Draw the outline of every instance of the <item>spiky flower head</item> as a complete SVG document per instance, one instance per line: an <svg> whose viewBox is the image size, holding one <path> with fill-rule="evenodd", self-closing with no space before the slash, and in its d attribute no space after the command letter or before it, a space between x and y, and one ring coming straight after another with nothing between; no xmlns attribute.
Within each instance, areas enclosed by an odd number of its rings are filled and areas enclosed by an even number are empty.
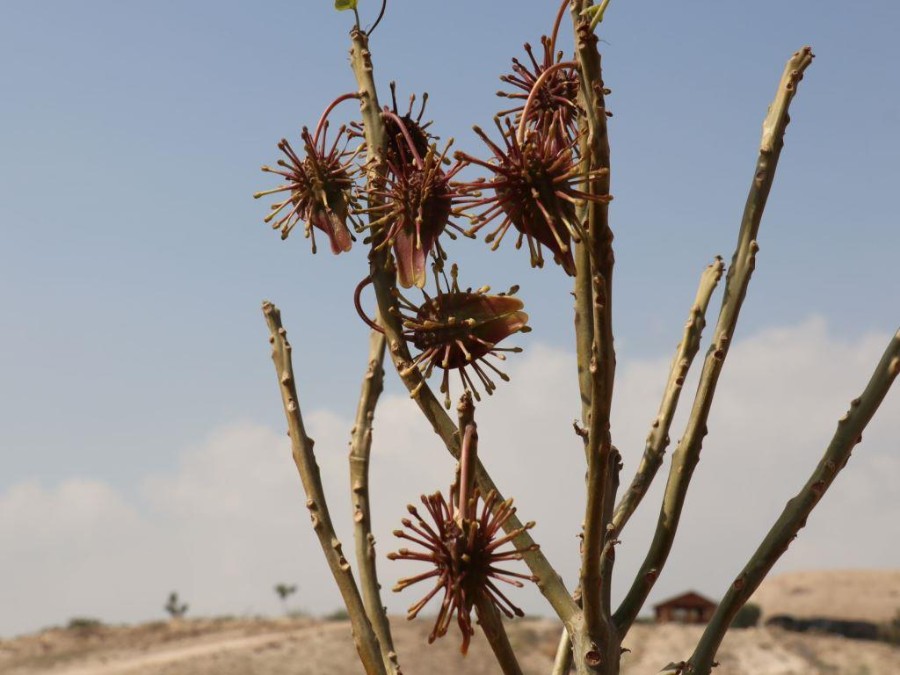
<svg viewBox="0 0 900 675"><path fill-rule="evenodd" d="M530 63L523 63L516 58L512 59L512 73L500 77L501 81L511 85L517 89L509 92L497 91L498 96L520 101L522 105L500 112L500 116L513 115L513 122L518 126L529 98L533 100L528 109L527 125L541 128L559 114L562 123L558 129L570 139L575 138L578 132L579 108L577 102L580 85L578 73L574 64L563 62L563 53L559 51L555 53L549 36L541 36L542 49L541 60L537 60L530 44L524 46Z"/></svg>
<svg viewBox="0 0 900 675"><path fill-rule="evenodd" d="M494 155L489 162L461 152L456 153L457 158L485 168L494 175L490 180L482 179L458 185L458 189L467 195L460 201L464 210L476 210L483 207L481 212L470 216L475 223L468 233L473 234L499 217L501 224L484 239L496 249L511 226L518 230L517 248L527 241L532 267L543 267L542 245L552 252L554 259L570 276L576 273L571 241L581 241L585 235L577 210L584 201L607 202L612 198L608 195L592 195L580 187L587 180L594 180L607 170L599 169L585 177L575 161L573 151L577 139L563 141L559 130L564 123L558 112L541 127L518 132L508 119L503 123L494 119L502 137L502 146L494 143L481 128L475 127L476 132L488 146Z"/></svg>
<svg viewBox="0 0 900 675"><path fill-rule="evenodd" d="M454 264L451 269L451 280L444 279L446 289L440 285L440 265L435 263L438 292L433 298L423 291L424 302L416 306L398 291L393 292L397 303L392 312L402 321L403 337L419 350L405 374L417 368L428 378L437 367L444 370L440 390L445 396L445 407L450 408L449 383L449 372L457 369L464 389L480 401L480 395L469 369L473 372L489 395L497 388L489 370L506 382L510 378L487 358L506 361L505 352L522 352L521 347L499 347L499 343L511 335L531 331L527 325L528 315L523 310L523 301L513 296L519 288L514 286L506 293L491 295L489 287L461 289L458 282L458 267ZM366 323L375 330L382 331L381 327L366 316L361 306L360 295L362 288L371 281L368 277L357 288L355 299L357 311Z"/></svg>
<svg viewBox="0 0 900 675"><path fill-rule="evenodd" d="M455 502L459 497L458 482L451 486L449 501L440 492L420 497L427 515L423 517L415 506L409 505L407 509L414 520L402 519L404 529L395 531L393 535L418 545L417 551L404 548L387 555L390 560L408 560L428 563L433 569L398 581L393 590L398 592L416 583L433 579L435 584L421 599L408 608L407 618L413 620L432 598L443 592L435 623L428 639L430 643L446 634L454 616L462 634L461 652L465 655L474 632L470 613L480 599L487 599L509 618L523 615L522 610L513 604L500 589L496 581L522 588L522 580L536 581L535 577L500 568L499 564L522 559L524 551L538 548L534 544L528 549L502 548L534 525L532 521L504 536L501 530L516 511L512 499L499 503L496 493L492 491L482 501L480 492L476 488L465 505L457 510Z"/></svg>
<svg viewBox="0 0 900 675"><path fill-rule="evenodd" d="M428 131L432 121L422 122L428 99L428 92L422 93L420 108L415 117L413 111L417 98L415 94L410 95L408 108L405 113L401 113L397 102L396 83L392 81L390 85L392 104L391 108L386 107L383 119L385 125L386 139L386 146L385 150L386 158L397 164L403 161L402 154L409 154L406 150L407 142L407 134L419 155L424 156L430 145L439 138ZM361 122L351 122L349 133L354 137L364 138L364 129Z"/></svg>
<svg viewBox="0 0 900 675"><path fill-rule="evenodd" d="M399 284L405 288L425 286L427 275L427 260L430 253L441 255L438 239L449 226L464 234L463 229L451 222L451 217L460 214L456 206L459 194L451 181L466 163L459 161L445 171L444 167L450 143L441 154L433 144L422 157L417 148L415 140L408 131L403 120L386 110L386 118L391 119L404 131L403 142L398 148L396 156L387 158L388 171L383 185L375 184L367 191L369 207L364 211L372 215L368 226L379 243L375 246L390 246L394 253Z"/></svg>
<svg viewBox="0 0 900 675"><path fill-rule="evenodd" d="M355 154L346 150L346 128L341 126L332 145L327 145L327 125L317 131L315 138L305 126L301 134L305 155L302 159L285 138L277 146L287 158L278 160L276 168L264 166L263 171L281 176L286 182L273 189L255 193L255 198L278 193L286 193L284 200L274 204L264 221L272 224L273 229L280 229L282 239L286 239L297 223L305 222L305 236L311 239L312 251L316 252L314 229L322 231L328 237L332 252L336 254L350 250L354 238L347 226L350 209L354 205L352 172Z"/></svg>

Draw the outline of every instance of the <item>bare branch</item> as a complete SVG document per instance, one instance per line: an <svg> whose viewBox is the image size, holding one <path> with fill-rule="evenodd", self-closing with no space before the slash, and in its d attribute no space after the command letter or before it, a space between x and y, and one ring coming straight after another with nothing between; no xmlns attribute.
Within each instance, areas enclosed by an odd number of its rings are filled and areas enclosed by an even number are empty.
<svg viewBox="0 0 900 675"><path fill-rule="evenodd" d="M387 675L378 639L367 616L359 590L353 577L350 565L343 555L341 544L333 528L313 448L315 442L307 436L303 422L295 382L291 357L291 346L281 322L280 311L271 303L266 300L263 304L263 310L270 333L273 359L291 439L293 458L301 478L313 526L348 612L353 630L354 641L367 675Z"/></svg>
<svg viewBox="0 0 900 675"><path fill-rule="evenodd" d="M618 648L609 603L613 557L600 561L608 539L615 539L614 532L607 527L611 522L618 463L613 457L610 422L616 359L613 341L612 313L613 235L609 224L608 203L587 204L588 255L589 265L584 265L584 251L578 251L581 263L576 271L583 276L576 280L576 318L579 330L585 330L583 321L590 305L591 329L576 338L579 354L580 386L584 402L586 385L583 376L585 365L590 376L590 403L587 424L589 434L586 451L588 466L587 495L582 556L581 584L586 632L599 643L592 651L600 650L600 660L607 661ZM574 21L576 52L581 78L580 102L587 122L587 133L581 142L582 168L588 194L610 195L610 151L607 132L605 94L597 39L590 27L590 20L581 14L590 2L575 0L571 7ZM588 334L591 338L589 357L586 350ZM606 169L597 175L596 169Z"/></svg>
<svg viewBox="0 0 900 675"><path fill-rule="evenodd" d="M688 671L697 675L708 675L711 671L713 660L725 634L738 611L750 597L805 524L809 515L847 463L855 445L862 440L862 433L880 405L900 371L900 330L893 337L861 396L853 400L848 411L839 421L834 435L817 467L799 493L787 503L783 511L747 564L729 588L705 630L690 660Z"/></svg>
<svg viewBox="0 0 900 675"><path fill-rule="evenodd" d="M789 118L788 110L804 72L813 60L812 50L806 46L790 58L779 83L776 95L763 124L763 132L755 172L744 211L736 250L727 275L723 301L712 343L707 354L689 420L684 434L674 454L656 531L649 550L625 598L615 614L615 622L623 635L629 629L644 603L665 563L672 546L691 477L698 462L703 438L707 432L707 422L716 388L755 264L759 226L773 181Z"/></svg>
<svg viewBox="0 0 900 675"><path fill-rule="evenodd" d="M699 350L702 332L706 324L705 315L711 297L724 270L723 260L717 257L703 272L697 294L671 367L661 404L646 441L644 453L633 479L615 511L613 523L617 533L621 532L647 492L663 460L665 450L669 443L669 433L684 382L695 356Z"/></svg>
<svg viewBox="0 0 900 675"><path fill-rule="evenodd" d="M385 665L389 673L399 673L399 667L386 611L381 598L376 565L375 540L372 531L371 507L369 493L369 468L374 415L378 399L383 389L385 338L380 332L372 331L370 335L368 365L363 381L354 425L351 435L349 462L354 528L355 551L365 609L380 644Z"/></svg>
<svg viewBox="0 0 900 675"><path fill-rule="evenodd" d="M517 660L514 649L510 643L499 611L486 595L480 593L476 600L476 609L480 626L492 649L504 675L522 675L522 671Z"/></svg>

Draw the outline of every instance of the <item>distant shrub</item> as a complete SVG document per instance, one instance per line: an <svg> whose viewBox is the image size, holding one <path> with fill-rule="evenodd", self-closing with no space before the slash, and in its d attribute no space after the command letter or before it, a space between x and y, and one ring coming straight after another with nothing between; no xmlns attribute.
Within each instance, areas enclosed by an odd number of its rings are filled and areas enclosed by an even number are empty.
<svg viewBox="0 0 900 675"><path fill-rule="evenodd" d="M174 619L180 618L184 616L188 610L189 605L180 602L177 592L172 591L169 596L167 603L164 605L164 609L168 612L170 616Z"/></svg>
<svg viewBox="0 0 900 675"><path fill-rule="evenodd" d="M345 621L349 619L349 615L346 609L340 608L324 616L323 619L327 621Z"/></svg>
<svg viewBox="0 0 900 675"><path fill-rule="evenodd" d="M889 623L883 624L879 627L879 640L885 642L896 645L900 645L900 610L898 610L893 620Z"/></svg>
<svg viewBox="0 0 900 675"><path fill-rule="evenodd" d="M736 628L748 628L757 626L761 617L762 611L759 605L751 603L747 603L740 609L731 623L731 627Z"/></svg>
<svg viewBox="0 0 900 675"><path fill-rule="evenodd" d="M72 617L67 624L67 629L71 631L90 632L103 627L103 622L95 618L85 617Z"/></svg>
<svg viewBox="0 0 900 675"><path fill-rule="evenodd" d="M279 583L273 588L281 601L285 615L289 615L289 610L286 599L297 591L297 586L283 583Z"/></svg>

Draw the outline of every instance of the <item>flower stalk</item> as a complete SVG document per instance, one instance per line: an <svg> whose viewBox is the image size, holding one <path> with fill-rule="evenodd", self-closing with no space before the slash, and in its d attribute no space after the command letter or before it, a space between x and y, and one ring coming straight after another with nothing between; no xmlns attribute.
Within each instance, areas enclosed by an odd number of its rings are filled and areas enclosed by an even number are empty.
<svg viewBox="0 0 900 675"><path fill-rule="evenodd" d="M409 367L413 360L403 336L395 298L396 287L392 271L387 264L388 255L384 249L373 248L370 254L370 272L375 290L389 354L401 380L434 430L454 458L460 459L460 440L458 430L430 388L419 369ZM383 119L379 112L377 93L374 82L372 61L366 36L356 29L351 34L351 65L359 86L361 111L368 155L369 182L377 182L382 179L384 169L383 160L386 137ZM523 559L537 579L536 584L562 621L567 624L571 623L580 612L560 576L538 547L517 516L513 513L504 524L504 531L517 533L512 542L517 549L525 551ZM484 495L496 493L497 507L505 501L479 459L475 465L475 478L479 491Z"/></svg>

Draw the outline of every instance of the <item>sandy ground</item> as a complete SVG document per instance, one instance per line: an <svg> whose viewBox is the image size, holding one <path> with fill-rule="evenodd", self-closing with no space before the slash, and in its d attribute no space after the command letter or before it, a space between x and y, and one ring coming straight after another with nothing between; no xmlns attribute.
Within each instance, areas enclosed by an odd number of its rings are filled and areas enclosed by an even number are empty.
<svg viewBox="0 0 900 675"><path fill-rule="evenodd" d="M81 630L54 629L35 635L0 642L0 672L4 675L299 675L357 675L362 672L351 641L349 623L298 619L270 620L234 619L206 620L200 619L173 623L160 622L130 627L103 627ZM720 651L717 675L895 675L900 674L900 647L833 637L801 635L761 628L731 632ZM394 635L404 672L408 675L493 674L499 671L482 636L476 636L467 658L458 653L459 642L450 635L429 646L425 643L430 626L426 621L408 623L400 619L394 620ZM687 658L701 631L698 627L637 625L625 643L632 651L624 656L622 675L655 674L667 663ZM527 620L514 622L509 629L510 639L518 649L524 673L546 675L550 671L558 637L556 624L548 620Z"/></svg>

